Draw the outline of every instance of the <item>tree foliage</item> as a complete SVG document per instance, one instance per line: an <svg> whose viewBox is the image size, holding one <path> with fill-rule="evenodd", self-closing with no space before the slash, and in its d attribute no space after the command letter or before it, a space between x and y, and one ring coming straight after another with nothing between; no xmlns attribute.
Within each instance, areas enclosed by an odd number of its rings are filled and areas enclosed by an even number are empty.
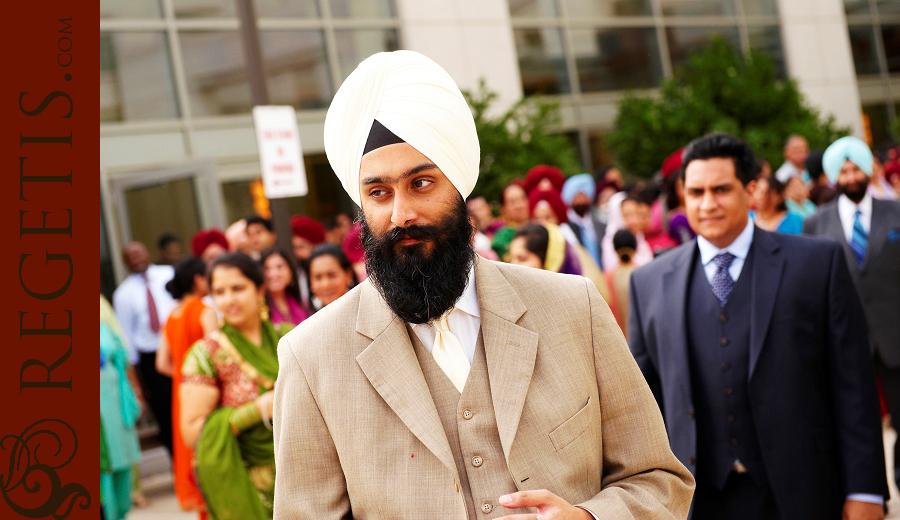
<svg viewBox="0 0 900 520"><path fill-rule="evenodd" d="M850 129L836 126L834 116L830 115L821 122L817 109L807 106L794 80L783 82L777 80L775 67L771 59L763 53L751 52L747 57L737 52L717 35L709 48L691 56L689 65L677 71L674 78L663 81L658 100L629 93L619 101L615 129L609 137L609 145L621 167L630 174L647 178L654 174L668 155L697 138L715 130L740 137L751 145L758 157L767 159L775 169L782 163L784 142L790 134L800 134L807 138L812 149L823 149L837 138L848 134Z"/></svg>
<svg viewBox="0 0 900 520"><path fill-rule="evenodd" d="M472 194L485 196L488 201L498 201L500 192L514 178L522 178L531 167L538 164L547 164L559 167L568 175L580 173L580 165L575 148L565 135L552 132L560 124L559 104L533 97L523 98L504 113L494 117L488 115L489 109L499 95L495 92L490 91L482 78L477 92L462 91L472 110L481 150L479 179Z"/></svg>

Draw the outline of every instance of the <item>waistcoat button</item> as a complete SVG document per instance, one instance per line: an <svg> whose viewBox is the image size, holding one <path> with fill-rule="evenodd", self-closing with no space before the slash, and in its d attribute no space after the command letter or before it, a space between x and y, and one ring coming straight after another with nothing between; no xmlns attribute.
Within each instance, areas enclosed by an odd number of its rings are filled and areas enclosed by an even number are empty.
<svg viewBox="0 0 900 520"><path fill-rule="evenodd" d="M493 508L493 506L489 503L486 502L482 504L481 509L483 513L487 514L491 512Z"/></svg>
<svg viewBox="0 0 900 520"><path fill-rule="evenodd" d="M472 460L472 464L476 467L480 467L483 463L483 458L479 456L475 456Z"/></svg>
<svg viewBox="0 0 900 520"><path fill-rule="evenodd" d="M473 412L468 409L464 409L462 413L464 419L468 420L472 418L474 414Z"/></svg>

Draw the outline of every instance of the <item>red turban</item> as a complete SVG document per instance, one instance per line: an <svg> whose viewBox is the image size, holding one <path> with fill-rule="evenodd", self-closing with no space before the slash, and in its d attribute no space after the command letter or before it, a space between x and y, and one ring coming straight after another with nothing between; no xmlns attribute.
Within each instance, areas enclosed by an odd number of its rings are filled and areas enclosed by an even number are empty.
<svg viewBox="0 0 900 520"><path fill-rule="evenodd" d="M532 215L537 204L541 201L547 201L557 218L559 226L567 222L567 208L559 193L551 190L537 190L529 193L529 211Z"/></svg>
<svg viewBox="0 0 900 520"><path fill-rule="evenodd" d="M663 178L667 178L673 173L678 171L682 166L682 159L685 148L680 148L668 156L664 161L661 168L661 173Z"/></svg>
<svg viewBox="0 0 900 520"><path fill-rule="evenodd" d="M217 228L209 228L200 231L195 234L191 241L191 247L193 255L197 257L201 257L203 253L210 245L217 244L221 245L227 252L229 249L229 243L224 233Z"/></svg>
<svg viewBox="0 0 900 520"><path fill-rule="evenodd" d="M562 170L554 166L544 165L536 165L527 172L524 187L527 193L531 193L538 185L542 179L548 179L553 185L557 192L561 192L565 181L565 177Z"/></svg>
<svg viewBox="0 0 900 520"><path fill-rule="evenodd" d="M355 223L348 232L343 240L341 247L344 253L350 261L352 263L358 263L363 261L364 257L364 251L361 240L360 233L360 223Z"/></svg>
<svg viewBox="0 0 900 520"><path fill-rule="evenodd" d="M315 246L325 241L325 228L321 223L309 217L301 215L294 215L291 219L292 234L307 240Z"/></svg>

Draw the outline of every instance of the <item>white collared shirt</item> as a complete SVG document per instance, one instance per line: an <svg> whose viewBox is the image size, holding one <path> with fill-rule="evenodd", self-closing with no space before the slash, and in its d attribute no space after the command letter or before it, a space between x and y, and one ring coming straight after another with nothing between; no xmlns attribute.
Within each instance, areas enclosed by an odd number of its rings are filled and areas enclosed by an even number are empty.
<svg viewBox="0 0 900 520"><path fill-rule="evenodd" d="M729 267L729 273L733 281L737 282L752 244L754 223L753 220L748 218L748 222L745 228L735 240L725 248L721 249L715 246L703 237L698 235L697 240L701 262L710 285L717 270L717 266L713 260L717 255L727 252L735 256Z"/></svg>
<svg viewBox="0 0 900 520"><path fill-rule="evenodd" d="M174 277L174 270L171 266L150 264L146 272L147 282L145 282L142 274L133 273L126 278L113 293L113 307L127 341L131 363L138 363L139 353L156 352L159 341L159 333L151 332L147 293L148 283L156 306L161 331L169 314L177 303L165 288L166 283Z"/></svg>
<svg viewBox="0 0 900 520"><path fill-rule="evenodd" d="M863 198L858 205L850 200L847 196L843 194L838 197L837 206L838 212L845 238L848 244L852 242L852 236L856 210L860 211L860 222L864 231L869 234L871 226L873 199L871 195L867 193Z"/></svg>
<svg viewBox="0 0 900 520"><path fill-rule="evenodd" d="M471 365L474 359L474 355L480 328L480 311L475 280L474 264L470 269L466 288L455 304L453 309L448 317L448 322L450 330L459 341L464 350ZM420 324L409 324L419 339L430 353L433 349L436 333L432 322Z"/></svg>

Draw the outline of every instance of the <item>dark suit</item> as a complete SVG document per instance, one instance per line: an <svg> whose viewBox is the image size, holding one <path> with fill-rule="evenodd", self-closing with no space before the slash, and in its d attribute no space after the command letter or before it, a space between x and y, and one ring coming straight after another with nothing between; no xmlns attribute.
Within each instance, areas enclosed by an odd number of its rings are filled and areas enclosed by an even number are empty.
<svg viewBox="0 0 900 520"><path fill-rule="evenodd" d="M893 417L900 418L900 240L900 202L873 199L871 224L868 236L868 246L863 267L860 267L846 239L840 218L836 200L820 208L818 212L804 221L804 233L829 237L842 245L851 276L862 301L869 328L870 345L881 379L887 402ZM900 467L896 462L900 457L900 453L895 448L895 474ZM895 419L895 426L900 421Z"/></svg>
<svg viewBox="0 0 900 520"><path fill-rule="evenodd" d="M848 494L861 493L888 496L876 390L868 354L864 315L839 246L834 241L769 233L755 227L752 246L737 282L749 276L749 362L745 390L752 415L752 425L768 484L782 518L840 519L842 503ZM700 258L695 239L632 273L629 345L663 412L673 452L696 476L698 456L704 457L703 446L698 446L695 413L705 395L694 395L688 342L687 307L688 289Z"/></svg>

